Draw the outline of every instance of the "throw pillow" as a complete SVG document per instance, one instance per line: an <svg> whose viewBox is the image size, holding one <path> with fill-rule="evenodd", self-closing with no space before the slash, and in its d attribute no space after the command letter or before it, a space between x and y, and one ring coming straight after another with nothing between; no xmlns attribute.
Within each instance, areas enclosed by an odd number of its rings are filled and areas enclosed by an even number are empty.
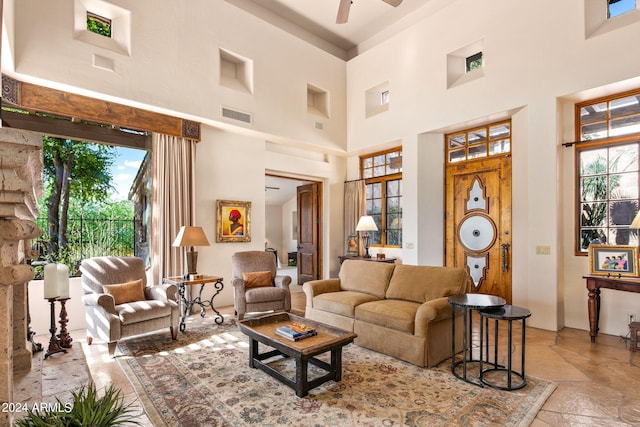
<svg viewBox="0 0 640 427"><path fill-rule="evenodd" d="M247 272L243 273L243 279L245 283L245 289L251 288L272 286L271 273L270 271L261 271L259 272Z"/></svg>
<svg viewBox="0 0 640 427"><path fill-rule="evenodd" d="M115 304L117 305L136 301L145 300L143 284L142 278L134 281L118 284L102 285L104 293L114 296Z"/></svg>

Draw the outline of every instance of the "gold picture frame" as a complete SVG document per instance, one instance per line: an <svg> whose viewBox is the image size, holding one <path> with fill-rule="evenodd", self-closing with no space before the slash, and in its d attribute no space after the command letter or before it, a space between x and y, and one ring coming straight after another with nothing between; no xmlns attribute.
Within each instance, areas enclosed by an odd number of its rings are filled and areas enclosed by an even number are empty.
<svg viewBox="0 0 640 427"><path fill-rule="evenodd" d="M251 222L251 201L216 200L216 206L217 210L216 221L217 225L216 242L220 243L229 242L251 242L251 236L250 228Z"/></svg>
<svg viewBox="0 0 640 427"><path fill-rule="evenodd" d="M618 276L630 276L634 277L638 276L638 248L635 246L609 245L591 244L589 247L589 263L591 275Z"/></svg>

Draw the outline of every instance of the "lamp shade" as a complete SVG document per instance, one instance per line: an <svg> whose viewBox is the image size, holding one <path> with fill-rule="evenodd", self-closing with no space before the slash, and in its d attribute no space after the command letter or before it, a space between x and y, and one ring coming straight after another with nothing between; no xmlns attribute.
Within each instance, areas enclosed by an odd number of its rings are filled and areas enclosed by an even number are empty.
<svg viewBox="0 0 640 427"><path fill-rule="evenodd" d="M631 229L640 229L640 210L636 215L629 227Z"/></svg>
<svg viewBox="0 0 640 427"><path fill-rule="evenodd" d="M177 247L181 247L208 246L210 245L204 232L202 228L203 227L182 226L177 236L172 245L172 246Z"/></svg>
<svg viewBox="0 0 640 427"><path fill-rule="evenodd" d="M361 216L355 230L358 231L377 231L378 229L372 216L368 216L364 215L366 216Z"/></svg>

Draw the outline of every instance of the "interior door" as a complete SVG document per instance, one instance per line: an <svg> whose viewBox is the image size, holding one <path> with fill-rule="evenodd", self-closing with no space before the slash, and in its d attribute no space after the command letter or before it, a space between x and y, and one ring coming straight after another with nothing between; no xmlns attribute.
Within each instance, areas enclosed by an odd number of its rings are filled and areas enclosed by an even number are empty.
<svg viewBox="0 0 640 427"><path fill-rule="evenodd" d="M451 266L464 267L470 274L473 284L473 292L501 296L510 304L512 295L511 256L511 157L505 157L448 165L446 171L446 265Z"/></svg>
<svg viewBox="0 0 640 427"><path fill-rule="evenodd" d="M298 276L298 284L301 285L307 281L319 279L322 268L321 245L321 183L313 183L297 187L298 237L298 257L297 262Z"/></svg>

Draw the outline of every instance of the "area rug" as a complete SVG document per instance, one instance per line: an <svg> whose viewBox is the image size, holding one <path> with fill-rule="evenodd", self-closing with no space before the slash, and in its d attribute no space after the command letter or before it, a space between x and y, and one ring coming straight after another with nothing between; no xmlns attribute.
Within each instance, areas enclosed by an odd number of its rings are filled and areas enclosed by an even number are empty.
<svg viewBox="0 0 640 427"><path fill-rule="evenodd" d="M308 396L299 399L292 389L261 371L249 367L248 339L239 329L233 319L222 325L189 325L175 342L166 334L149 335L123 341L119 344L117 361L129 379L151 421L157 426L451 426L528 426L556 386L552 383L529 377L527 386L520 390L509 392L469 384L454 377L450 371L450 360L432 369L420 368L385 355L350 344L343 348L343 373L341 382L330 381L310 391ZM292 360L278 358L272 363L280 370L294 376ZM310 367L310 379L320 374L319 368Z"/></svg>

